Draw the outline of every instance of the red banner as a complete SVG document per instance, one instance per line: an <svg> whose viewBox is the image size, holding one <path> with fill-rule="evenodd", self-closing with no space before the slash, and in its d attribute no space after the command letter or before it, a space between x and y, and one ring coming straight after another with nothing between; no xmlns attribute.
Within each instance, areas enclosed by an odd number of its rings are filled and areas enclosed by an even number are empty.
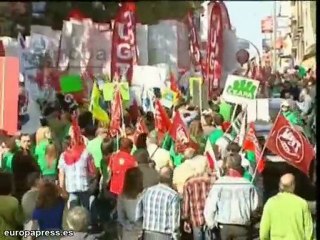
<svg viewBox="0 0 320 240"><path fill-rule="evenodd" d="M189 11L187 18L187 23L189 34L189 46L190 50L191 60L196 71L201 72L199 71L202 71L201 65L202 67L201 60L202 59L201 55L198 37L197 31L194 22L193 15L193 11Z"/></svg>
<svg viewBox="0 0 320 240"><path fill-rule="evenodd" d="M117 85L114 95L114 99L112 103L111 110L111 116L110 131L110 135L113 137L117 136L116 135L121 133L122 114L122 99L120 91Z"/></svg>
<svg viewBox="0 0 320 240"><path fill-rule="evenodd" d="M136 53L137 55L136 46L136 21L135 4L131 2L124 2L120 8L116 17L114 25L112 42L111 65L111 79L114 79L115 76L119 76L120 79L124 79L128 81L129 85L131 85L132 76L133 72L133 65L136 61Z"/></svg>
<svg viewBox="0 0 320 240"><path fill-rule="evenodd" d="M221 6L219 2L214 2L211 12L210 19L209 31L208 36L207 57L207 61L206 65L207 69L206 74L206 80L208 88L208 94L209 100L213 95L219 88L219 81L222 75L223 51L223 36L224 22L222 16L222 10Z"/></svg>
<svg viewBox="0 0 320 240"><path fill-rule="evenodd" d="M19 59L15 57L0 57L0 97L1 101L0 108L0 129L6 131L9 135L13 135L17 133L18 119L18 106L19 84Z"/></svg>

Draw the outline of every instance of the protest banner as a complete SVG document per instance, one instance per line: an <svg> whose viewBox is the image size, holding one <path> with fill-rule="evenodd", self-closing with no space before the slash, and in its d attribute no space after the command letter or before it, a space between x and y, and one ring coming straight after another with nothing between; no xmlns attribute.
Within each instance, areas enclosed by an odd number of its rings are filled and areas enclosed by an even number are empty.
<svg viewBox="0 0 320 240"><path fill-rule="evenodd" d="M222 94L223 99L231 103L238 104L245 104L250 103L251 100L255 100L258 90L259 85L259 81L243 77L244 76L229 75L226 82L223 93Z"/></svg>
<svg viewBox="0 0 320 240"><path fill-rule="evenodd" d="M13 135L17 133L18 119L18 106L19 84L19 58L15 57L0 57L0 97L1 101L0 110L0 129L6 131L9 135Z"/></svg>

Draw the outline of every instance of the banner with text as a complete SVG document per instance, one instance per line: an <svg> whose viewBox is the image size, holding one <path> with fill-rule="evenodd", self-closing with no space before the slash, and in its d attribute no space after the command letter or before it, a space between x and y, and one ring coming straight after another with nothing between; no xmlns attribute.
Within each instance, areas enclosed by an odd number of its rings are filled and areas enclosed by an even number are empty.
<svg viewBox="0 0 320 240"><path fill-rule="evenodd" d="M258 91L259 85L259 81L258 81L240 76L233 75L229 75L226 82L222 96L224 100L235 104L246 104L251 101L255 99Z"/></svg>

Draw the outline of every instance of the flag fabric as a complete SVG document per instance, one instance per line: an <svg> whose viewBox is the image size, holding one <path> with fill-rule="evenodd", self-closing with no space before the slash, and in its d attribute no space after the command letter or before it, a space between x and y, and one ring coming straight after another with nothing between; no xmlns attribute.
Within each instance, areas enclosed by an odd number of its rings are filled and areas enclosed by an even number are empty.
<svg viewBox="0 0 320 240"><path fill-rule="evenodd" d="M308 141L303 134L296 130L283 115L279 115L273 126L269 139L267 140L266 147L272 151L273 153L278 155L287 161L288 163L297 168L307 175L308 175L311 161L315 158L315 153L312 145Z"/></svg>
<svg viewBox="0 0 320 240"><path fill-rule="evenodd" d="M240 114L242 117L240 125L240 128L238 129L236 128L237 135L234 141L235 142L240 146L242 146L245 136L246 132L247 115L247 111L246 111L242 114ZM238 122L239 124L238 120L234 125L238 126Z"/></svg>
<svg viewBox="0 0 320 240"><path fill-rule="evenodd" d="M0 40L0 57L4 57L5 55L5 50L4 45L2 40Z"/></svg>
<svg viewBox="0 0 320 240"><path fill-rule="evenodd" d="M216 171L217 177L220 177L220 172L217 160L211 143L209 139L208 139L206 143L205 150L205 155L207 158L209 165L210 169Z"/></svg>
<svg viewBox="0 0 320 240"><path fill-rule="evenodd" d="M136 59L137 52L136 49L136 17L135 2L123 2L119 9L115 19L113 30L112 40L111 61L111 78L114 79L114 77L117 73L121 79L126 79L131 86L131 82L133 74L133 66ZM124 64L127 67L123 68Z"/></svg>
<svg viewBox="0 0 320 240"><path fill-rule="evenodd" d="M171 123L170 119L167 114L165 110L158 99L156 99L155 102L155 128L158 132L158 139L160 139L169 131L171 127Z"/></svg>
<svg viewBox="0 0 320 240"><path fill-rule="evenodd" d="M134 141L136 144L136 141L139 135L144 133L148 133L148 129L145 122L143 117L140 117L137 122L136 127L136 129L134 135Z"/></svg>
<svg viewBox="0 0 320 240"><path fill-rule="evenodd" d="M110 122L109 116L107 112L100 106L100 102L102 98L102 95L98 87L96 82L94 82L91 94L91 100L89 108L89 111L92 113L93 117L103 123L104 125L108 125Z"/></svg>
<svg viewBox="0 0 320 240"><path fill-rule="evenodd" d="M243 142L243 151L252 156L253 155L257 165L257 171L260 173L262 173L265 167L265 159L261 156L262 152L258 140L256 136L256 133L254 123L251 123L250 122L248 131ZM251 160L250 158L247 160Z"/></svg>
<svg viewBox="0 0 320 240"><path fill-rule="evenodd" d="M188 13L187 19L187 23L189 34L189 48L192 61L194 67L196 71L201 72L202 70L202 59L200 50L199 39L195 25L194 20L194 13L191 9Z"/></svg>
<svg viewBox="0 0 320 240"><path fill-rule="evenodd" d="M210 4L213 4L210 16L207 50L206 64L207 68L206 73L206 80L208 87L208 97L211 99L213 95L219 88L219 82L222 75L223 51L223 27L224 29L223 21L223 17L221 3L216 1Z"/></svg>
<svg viewBox="0 0 320 240"><path fill-rule="evenodd" d="M122 107L122 99L121 95L120 90L117 86L115 91L114 98L114 99L112 103L111 110L111 114L110 131L110 135L113 137L121 133Z"/></svg>

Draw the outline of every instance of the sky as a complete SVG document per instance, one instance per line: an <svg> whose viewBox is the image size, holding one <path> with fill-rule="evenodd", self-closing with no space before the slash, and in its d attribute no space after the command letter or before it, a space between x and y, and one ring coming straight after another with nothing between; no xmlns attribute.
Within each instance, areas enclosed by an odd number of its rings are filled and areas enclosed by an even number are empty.
<svg viewBox="0 0 320 240"><path fill-rule="evenodd" d="M261 53L262 51L262 41L263 35L261 32L261 20L267 16L272 15L273 11L273 5L274 1L225 1L226 6L227 6L232 26L236 28L236 33L237 37L246 39L250 41L255 44ZM256 51L250 47L250 53L256 54Z"/></svg>

